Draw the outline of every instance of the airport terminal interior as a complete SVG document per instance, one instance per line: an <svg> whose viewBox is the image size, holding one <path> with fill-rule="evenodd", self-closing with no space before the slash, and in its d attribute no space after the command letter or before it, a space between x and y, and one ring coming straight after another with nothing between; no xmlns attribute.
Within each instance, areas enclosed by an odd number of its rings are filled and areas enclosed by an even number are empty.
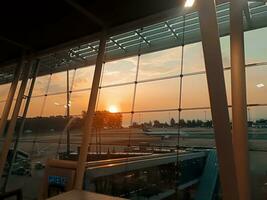
<svg viewBox="0 0 267 200"><path fill-rule="evenodd" d="M267 0L100 0L67 0L15 1L2 2L0 12L0 199L35 200L72 200L111 200L119 199L147 200L267 200Z"/></svg>

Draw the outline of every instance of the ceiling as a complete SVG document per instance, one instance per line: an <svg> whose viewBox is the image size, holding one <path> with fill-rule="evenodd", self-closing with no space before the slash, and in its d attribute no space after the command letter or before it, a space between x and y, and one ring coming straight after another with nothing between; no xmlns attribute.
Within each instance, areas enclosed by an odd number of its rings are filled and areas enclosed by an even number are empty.
<svg viewBox="0 0 267 200"><path fill-rule="evenodd" d="M21 54L23 48L32 52L38 52L44 50L90 35L97 33L104 29L110 29L157 13L177 7L182 6L183 0L112 0L107 1L103 0L31 0L24 1L12 0L1 2L0 13L0 22L1 26L0 37L0 47L1 51L0 58L0 64L17 59Z"/></svg>
<svg viewBox="0 0 267 200"><path fill-rule="evenodd" d="M185 10L183 6L185 1L179 0L116 0L110 1L92 0L88 1L78 0L43 0L35 1L31 0L23 1L17 1L11 0L0 6L0 21L1 25L0 34L0 85L12 81L15 64L24 49L28 52L32 52L35 56L41 59L40 65L39 76L82 67L94 64L96 56L98 50L99 38L101 31L106 30L110 36L107 42L105 60L106 62L122 58L161 50L169 48L201 41L201 37L198 17L198 13L193 9ZM244 31L267 27L267 6L265 2L260 0L250 0L244 10ZM220 36L229 35L229 4L228 0L217 0L217 19L219 28ZM184 34L184 40L181 39Z"/></svg>

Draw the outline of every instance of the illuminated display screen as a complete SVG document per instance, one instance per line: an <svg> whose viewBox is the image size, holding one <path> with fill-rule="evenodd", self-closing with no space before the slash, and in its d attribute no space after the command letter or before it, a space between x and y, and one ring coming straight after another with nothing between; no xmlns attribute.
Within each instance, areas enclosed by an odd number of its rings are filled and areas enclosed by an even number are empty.
<svg viewBox="0 0 267 200"><path fill-rule="evenodd" d="M63 186L63 187L65 186L67 181L67 177L59 176L48 176L48 184L51 185Z"/></svg>

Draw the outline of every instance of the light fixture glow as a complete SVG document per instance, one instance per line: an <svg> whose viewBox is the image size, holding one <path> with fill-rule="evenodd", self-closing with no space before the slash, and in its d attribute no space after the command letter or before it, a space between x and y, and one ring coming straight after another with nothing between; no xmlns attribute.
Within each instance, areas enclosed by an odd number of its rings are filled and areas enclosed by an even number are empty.
<svg viewBox="0 0 267 200"><path fill-rule="evenodd" d="M258 88L264 87L264 84L262 83L260 83L256 85Z"/></svg>
<svg viewBox="0 0 267 200"><path fill-rule="evenodd" d="M196 0L186 0L184 7L189 8L187 7L192 7L195 1Z"/></svg>

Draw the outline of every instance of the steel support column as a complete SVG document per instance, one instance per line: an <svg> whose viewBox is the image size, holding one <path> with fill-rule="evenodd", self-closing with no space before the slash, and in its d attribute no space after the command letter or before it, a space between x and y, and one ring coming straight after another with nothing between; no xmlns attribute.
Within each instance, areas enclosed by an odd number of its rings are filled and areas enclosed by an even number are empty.
<svg viewBox="0 0 267 200"><path fill-rule="evenodd" d="M24 68L23 72L22 81L19 91L16 101L14 109L10 121L7 132L4 142L2 146L2 149L0 157L0 180L1 180L3 173L6 161L10 146L12 142L13 136L14 133L17 120L21 106L22 101L24 97L24 93L27 85L28 80L31 70L32 66L31 63L27 63Z"/></svg>
<svg viewBox="0 0 267 200"><path fill-rule="evenodd" d="M88 152L89 142L91 129L92 129L93 116L94 116L97 97L99 86L100 81L103 62L104 55L105 53L106 39L106 35L105 35L101 38L100 42L98 54L97 56L95 69L93 81L92 86L91 93L88 106L87 113L84 126L83 134L82 138L82 142L80 150L79 159L77 165L76 172L75 189L82 189L83 185L83 181Z"/></svg>
<svg viewBox="0 0 267 200"><path fill-rule="evenodd" d="M22 56L22 57L17 65L14 75L14 80L13 80L10 88L9 91L7 98L2 115L0 121L0 137L3 136L7 121L11 108L15 93L20 77L21 73L24 63L24 56Z"/></svg>
<svg viewBox="0 0 267 200"><path fill-rule="evenodd" d="M3 191L6 191L6 187L10 176L12 171L12 166L15 161L20 137L23 133L24 127L26 120L27 114L31 99L35 83L37 75L38 75L40 61L39 58L36 62L36 64L33 70L32 80L30 86L27 97L22 116L22 120L20 124L19 130L17 134L13 149L13 153L11 161L11 165L9 167L8 173L4 183L3 186Z"/></svg>
<svg viewBox="0 0 267 200"><path fill-rule="evenodd" d="M234 152L235 158L235 162L237 174L238 188L241 200L248 200L251 198L250 187L249 166L248 145L247 113L246 88L246 83L244 45L243 20L243 10L244 6L247 2L244 0L230 0L230 30L231 64L231 78L232 100L232 132Z"/></svg>
<svg viewBox="0 0 267 200"><path fill-rule="evenodd" d="M220 46L218 24L217 24L215 0L199 0L198 2L199 16L202 40L203 49L206 71L211 109L213 123L215 135L215 139L218 156L220 174L220 178L223 194L223 199L228 200L235 200L239 199L238 195L235 163L232 142L231 130L229 118L229 114L227 104L226 90L225 85L222 58Z"/></svg>

